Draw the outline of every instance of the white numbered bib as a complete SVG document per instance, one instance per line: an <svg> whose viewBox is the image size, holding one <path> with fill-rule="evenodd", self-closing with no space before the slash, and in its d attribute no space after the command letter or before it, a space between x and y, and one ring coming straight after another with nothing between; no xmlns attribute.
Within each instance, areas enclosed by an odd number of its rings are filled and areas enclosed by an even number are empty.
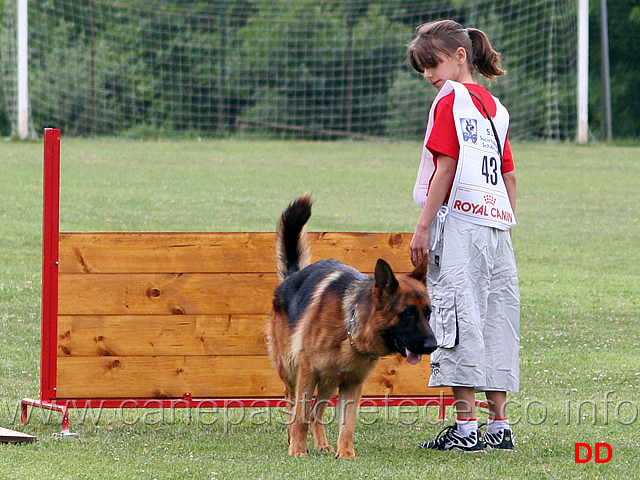
<svg viewBox="0 0 640 480"><path fill-rule="evenodd" d="M467 89L462 84L450 82L455 92L453 111L460 148L460 153L448 205L450 214L471 223L506 230L512 228L516 223L502 175L502 167L498 147L490 121L482 116L475 106ZM495 98L497 110L494 122L500 138L500 144L504 146L508 124L508 112Z"/></svg>

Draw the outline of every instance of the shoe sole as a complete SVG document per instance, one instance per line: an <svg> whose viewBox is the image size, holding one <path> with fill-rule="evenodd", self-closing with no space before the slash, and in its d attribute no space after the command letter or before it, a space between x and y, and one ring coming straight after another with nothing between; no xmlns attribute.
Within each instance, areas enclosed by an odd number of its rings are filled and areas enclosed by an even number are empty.
<svg viewBox="0 0 640 480"><path fill-rule="evenodd" d="M486 449L485 448L472 450L459 448L460 447L454 447L448 450L449 451L453 451L463 453L467 453L471 454L476 453L482 453L486 451Z"/></svg>

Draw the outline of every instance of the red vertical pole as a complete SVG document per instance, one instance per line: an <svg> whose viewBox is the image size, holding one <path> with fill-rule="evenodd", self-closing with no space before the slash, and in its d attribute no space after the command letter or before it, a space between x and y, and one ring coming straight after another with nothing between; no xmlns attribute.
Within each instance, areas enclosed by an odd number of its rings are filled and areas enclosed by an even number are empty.
<svg viewBox="0 0 640 480"><path fill-rule="evenodd" d="M58 283L59 244L59 207L60 185L60 130L48 128L44 132L44 170L43 193L43 254L42 277L42 320L41 343L41 401L56 401L57 345Z"/></svg>

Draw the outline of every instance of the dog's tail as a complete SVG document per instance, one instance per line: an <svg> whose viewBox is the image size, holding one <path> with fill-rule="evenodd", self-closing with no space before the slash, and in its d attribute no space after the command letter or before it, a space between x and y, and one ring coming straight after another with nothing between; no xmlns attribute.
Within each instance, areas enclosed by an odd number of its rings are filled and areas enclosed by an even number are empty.
<svg viewBox="0 0 640 480"><path fill-rule="evenodd" d="M311 253L307 241L305 228L304 227L311 215L311 196L308 192L293 201L282 214L278 227L276 243L277 262L278 272L281 279L304 268L311 263Z"/></svg>

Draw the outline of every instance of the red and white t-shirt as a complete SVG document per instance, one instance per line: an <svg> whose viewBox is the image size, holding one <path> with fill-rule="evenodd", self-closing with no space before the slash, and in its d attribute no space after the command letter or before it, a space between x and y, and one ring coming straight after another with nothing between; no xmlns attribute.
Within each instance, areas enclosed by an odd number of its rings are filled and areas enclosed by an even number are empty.
<svg viewBox="0 0 640 480"><path fill-rule="evenodd" d="M437 167L437 156L441 154L456 159L459 157L459 145L453 115L453 105L456 92L452 92L440 100L436 106L433 127L426 146L434 157L434 163ZM476 94L481 98L489 113L492 117L496 115L496 105L491 94L483 87L477 84L463 84L467 89ZM507 135L507 139L504 146L502 162L502 174L514 170L514 165L512 153ZM484 111L478 100L472 96L472 99L479 112L486 118Z"/></svg>
<svg viewBox="0 0 640 480"><path fill-rule="evenodd" d="M460 148L453 113L453 106L456 94L453 91L438 101L430 115L429 124L425 140L425 149L414 191L414 199L418 205L424 206L429 184L437 166L437 156L444 155L458 160ZM482 85L465 83L466 88L480 97L492 117L496 115L497 108L492 96ZM503 147L502 168L503 174L514 170L514 161L507 134ZM482 116L487 118L479 101L472 96L473 103Z"/></svg>

